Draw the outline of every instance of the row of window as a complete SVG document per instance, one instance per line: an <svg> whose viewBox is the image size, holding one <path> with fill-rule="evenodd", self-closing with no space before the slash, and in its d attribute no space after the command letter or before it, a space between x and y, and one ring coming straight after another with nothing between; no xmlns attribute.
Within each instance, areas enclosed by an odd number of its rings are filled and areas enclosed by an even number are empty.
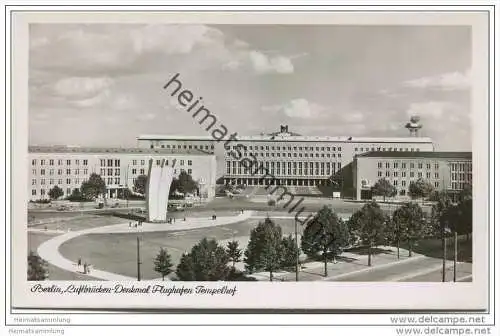
<svg viewBox="0 0 500 336"><path fill-rule="evenodd" d="M392 164L393 168L398 169L400 165L402 169L406 169L407 167L407 163L402 161L401 166L399 162L395 162ZM423 163L418 161L417 165L418 169L422 169L423 167ZM385 162L385 168L388 169L392 166L389 162ZM415 167L415 163L411 162L409 164L410 169L416 168ZM378 162L378 167L379 169L383 168L383 162ZM435 163L434 165L434 169L437 170L439 169L439 163ZM431 165L430 163L426 163L426 169L431 169Z"/></svg>
<svg viewBox="0 0 500 336"><path fill-rule="evenodd" d="M104 179L105 183L110 184L120 184L120 177L109 177L109 175L104 177ZM68 178L64 179L57 179L58 185L67 184L72 184L72 180L71 178ZM74 184L79 185L85 179L81 179L78 178L74 179ZM45 185L47 181L45 178L41 178L40 181L40 185ZM51 185L55 184L55 179L48 179L48 184ZM37 185L37 179L32 179L32 185ZM140 169L140 173L141 175L145 174L144 169ZM191 175L192 174L192 170L188 168L187 172ZM132 171L133 175L137 172L134 168ZM177 174L177 170L174 170L174 174ZM105 175L103 174L102 173L102 169L101 171L101 176ZM182 171L186 171L183 169L179 170Z"/></svg>
<svg viewBox="0 0 500 336"><path fill-rule="evenodd" d="M367 151L365 152L374 151L404 151L408 152L409 151L413 152L415 151L419 152L420 150L420 148L399 148L399 149L395 147L395 148L390 147L386 148L384 147L380 147L374 148L376 147L371 147L371 149L368 147L365 148L361 147L359 148L355 147L354 150L356 152L360 152Z"/></svg>
<svg viewBox="0 0 500 336"><path fill-rule="evenodd" d="M100 159L100 166L103 167L114 167L112 166L119 167L120 165L120 160L118 159ZM113 164L114 162L114 166Z"/></svg>
<svg viewBox="0 0 500 336"><path fill-rule="evenodd" d="M44 189L40 189L40 195L42 196L44 196L49 192ZM72 191L72 189L70 188L66 188L66 195L70 195ZM32 189L32 196L36 196L37 195L37 191L36 189Z"/></svg>
<svg viewBox="0 0 500 336"><path fill-rule="evenodd" d="M139 160L132 160L132 165L134 166L138 165ZM185 160L177 160L182 167L185 163ZM161 165L161 159L157 159L155 163L156 163L157 166ZM144 166L146 162L146 160L140 160L140 165ZM192 160L187 160L187 164L188 166L192 166ZM165 160L165 165L169 166L169 160Z"/></svg>
<svg viewBox="0 0 500 336"><path fill-rule="evenodd" d="M452 173L453 172L467 172L472 170L472 163L470 162L468 163L452 163L450 164Z"/></svg>
<svg viewBox="0 0 500 336"><path fill-rule="evenodd" d="M472 173L452 173L451 176L451 180L454 181L471 181L472 179Z"/></svg>
<svg viewBox="0 0 500 336"><path fill-rule="evenodd" d="M264 168L271 174L282 175L301 175L305 176L312 175L328 175L335 174L336 171L341 169L341 163L331 162L268 162L264 162L262 166ZM249 167L245 166L239 161L228 161L226 164L226 173L229 175L234 174L232 175L250 174L254 173L255 169L254 167ZM265 173L263 171L259 173Z"/></svg>
<svg viewBox="0 0 500 336"><path fill-rule="evenodd" d="M402 172L394 171L392 175L394 177L398 177L400 176L404 178L405 176L406 178L406 172L404 171ZM426 178L429 179L432 177L431 172L426 172ZM389 177L391 176L391 172L390 171L386 171L385 173L385 177ZM384 175L382 171L378 171L377 177L381 177ZM418 172L417 175L418 178L422 178L423 177L423 173L422 172ZM409 172L409 177L415 177L415 173L412 171ZM435 172L437 173L434 173L434 177L435 179L439 179L439 173Z"/></svg>
<svg viewBox="0 0 500 336"><path fill-rule="evenodd" d="M267 151L272 150L272 151L276 150L278 151L282 150L287 151L285 150L292 151L302 150L309 151L342 151L342 147L308 147L286 146L288 147L282 146L271 146L265 145L267 146L243 146L244 151L245 150L258 150L260 149L262 151L266 150ZM237 150L238 146L233 146L233 150Z"/></svg>
<svg viewBox="0 0 500 336"><path fill-rule="evenodd" d="M267 153L269 152L263 153L258 153L256 152L252 154L256 157L260 156L261 157L284 157L282 158L289 157L287 158L296 157L303 157L307 158L308 157L312 158L314 157L319 158L319 157L323 158L327 157L328 158L332 157L333 158L341 158L341 153L336 154L332 154L328 153L327 154L321 153L322 154L316 153L296 153L298 152L290 153ZM245 157L249 156L247 152L245 152L241 154Z"/></svg>
<svg viewBox="0 0 500 336"><path fill-rule="evenodd" d="M47 163L51 166L55 165L56 160L52 159L40 159L40 165L44 165ZM86 159L81 160L79 159L75 159L75 165L80 165L81 162L83 166L87 166L88 164L88 160ZM65 160L59 159L56 164L60 166L64 164L64 160L66 162L66 165L71 165L71 159L69 159ZM32 159L32 164L33 166L37 165L38 161L37 159Z"/></svg>
<svg viewBox="0 0 500 336"><path fill-rule="evenodd" d="M409 186L409 182L411 182L412 181L401 180L401 186L404 187ZM397 180L393 180L392 182L393 186L397 186L396 187L399 185L399 181ZM439 181L435 181L434 183L434 187L438 189L440 184Z"/></svg>
<svg viewBox="0 0 500 336"><path fill-rule="evenodd" d="M454 190L463 190L466 183L462 182L452 182L451 185L451 189Z"/></svg>
<svg viewBox="0 0 500 336"><path fill-rule="evenodd" d="M46 175L47 170L48 171L48 175L55 175L55 169L46 169L42 168L41 170L40 168L40 175ZM74 169L74 175L78 175L82 174L83 175L87 175L88 173L88 169L86 168L84 169ZM67 175L71 175L71 169L65 169L67 170L62 169L58 169L57 171L57 175L63 175L64 171ZM37 175L37 169L32 169L32 175Z"/></svg>
<svg viewBox="0 0 500 336"><path fill-rule="evenodd" d="M203 145L167 145L161 144L160 148L173 149L202 149L200 150L206 149L204 150L214 149L214 145L209 146L207 145L203 146ZM150 146L151 149L155 148L155 147L152 143Z"/></svg>

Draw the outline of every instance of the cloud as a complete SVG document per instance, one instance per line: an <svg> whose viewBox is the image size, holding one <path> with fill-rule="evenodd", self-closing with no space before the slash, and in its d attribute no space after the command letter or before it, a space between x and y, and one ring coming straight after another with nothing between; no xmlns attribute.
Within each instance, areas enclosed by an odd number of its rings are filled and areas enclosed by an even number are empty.
<svg viewBox="0 0 500 336"><path fill-rule="evenodd" d="M260 74L264 74L276 72L282 74L288 74L293 73L294 69L293 65L290 59L282 56L269 57L262 53L257 51L251 51L249 54L250 61L255 71Z"/></svg>
<svg viewBox="0 0 500 336"><path fill-rule="evenodd" d="M64 78L57 81L54 85L54 91L57 95L70 98L79 98L92 97L101 93L108 90L113 83L112 79L105 77L96 78L88 77L72 77L68 78Z"/></svg>
<svg viewBox="0 0 500 336"><path fill-rule="evenodd" d="M432 102L415 103L411 103L409 107L406 112L406 115L409 117L416 115L418 116L435 120L438 120L446 116L447 113L454 111L457 106L456 104L450 102L436 101L430 101Z"/></svg>
<svg viewBox="0 0 500 336"><path fill-rule="evenodd" d="M168 57L179 55L185 56L184 61L187 62L191 59L199 67L235 70L248 69L258 74L267 74L271 73L286 74L292 73L294 69L291 58L282 55L270 56L250 46L247 42L237 39L230 39L219 29L207 25L195 24L153 24L149 25L129 24L109 24L63 25L57 28L47 24L32 25L30 32L30 69L56 69L65 73L123 73L142 73L158 66L164 67L169 65Z"/></svg>
<svg viewBox="0 0 500 336"><path fill-rule="evenodd" d="M420 78L404 82L404 86L408 87L426 89L433 89L450 91L451 90L465 90L470 88L471 84L471 72L469 68L465 73L461 72L455 72L447 73L435 76L425 77Z"/></svg>
<svg viewBox="0 0 500 336"><path fill-rule="evenodd" d="M315 103L308 102L306 99L301 98L299 99L294 99L289 102L283 104L277 105L265 106L261 108L265 112L277 112L282 113L287 116L291 118L297 118L301 119L312 118L317 118L322 116L324 111L325 111L325 107Z"/></svg>
<svg viewBox="0 0 500 336"><path fill-rule="evenodd" d="M349 112L351 113L346 113L342 115L342 119L346 122L351 123L358 123L363 121L364 119L364 115L360 112Z"/></svg>

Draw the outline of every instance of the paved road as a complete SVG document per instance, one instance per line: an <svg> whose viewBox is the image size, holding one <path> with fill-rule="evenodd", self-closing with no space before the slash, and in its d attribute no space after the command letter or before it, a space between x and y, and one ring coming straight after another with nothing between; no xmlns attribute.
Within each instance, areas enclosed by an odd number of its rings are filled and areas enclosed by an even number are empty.
<svg viewBox="0 0 500 336"><path fill-rule="evenodd" d="M442 281L442 269L440 268L430 272L422 274L407 278L401 281L408 282L438 282ZM458 263L457 266L457 276L456 274L457 281L461 281L468 282L472 281L472 264L468 263ZM453 266L452 262L448 262L447 264L446 281L453 281Z"/></svg>
<svg viewBox="0 0 500 336"><path fill-rule="evenodd" d="M435 258L425 257L383 268L376 268L372 270L335 279L331 281L412 281L418 282L431 281L441 281L441 270L442 260ZM457 277L460 278L470 274L471 274L472 264L460 263L457 268L460 274L459 276L457 272ZM448 279L452 279L452 269L447 276ZM450 268L452 265L450 262L449 264Z"/></svg>

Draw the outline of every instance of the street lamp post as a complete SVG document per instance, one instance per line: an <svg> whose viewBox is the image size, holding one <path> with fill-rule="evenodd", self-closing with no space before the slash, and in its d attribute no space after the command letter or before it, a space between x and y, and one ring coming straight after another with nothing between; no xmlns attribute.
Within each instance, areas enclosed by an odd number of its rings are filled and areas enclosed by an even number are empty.
<svg viewBox="0 0 500 336"><path fill-rule="evenodd" d="M141 281L141 267L140 250L140 238L138 234L137 239L137 280L140 281Z"/></svg>
<svg viewBox="0 0 500 336"><path fill-rule="evenodd" d="M458 235L456 231L454 233L454 256L453 275L453 281L456 282L457 265L458 249Z"/></svg>
<svg viewBox="0 0 500 336"><path fill-rule="evenodd" d="M295 217L295 234L296 252L296 282L300 281L299 280L299 260L300 254L298 244L298 228L297 219Z"/></svg>

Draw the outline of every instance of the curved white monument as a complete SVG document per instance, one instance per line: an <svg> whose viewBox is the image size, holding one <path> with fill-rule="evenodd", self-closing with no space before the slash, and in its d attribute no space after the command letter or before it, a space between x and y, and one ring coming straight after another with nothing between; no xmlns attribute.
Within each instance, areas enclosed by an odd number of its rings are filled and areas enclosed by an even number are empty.
<svg viewBox="0 0 500 336"><path fill-rule="evenodd" d="M167 210L170 187L173 179L174 171L173 167L166 166L164 158L160 165L153 166L153 160L150 159L149 164L147 189L146 194L146 198L148 214L148 222L166 222L167 218Z"/></svg>

